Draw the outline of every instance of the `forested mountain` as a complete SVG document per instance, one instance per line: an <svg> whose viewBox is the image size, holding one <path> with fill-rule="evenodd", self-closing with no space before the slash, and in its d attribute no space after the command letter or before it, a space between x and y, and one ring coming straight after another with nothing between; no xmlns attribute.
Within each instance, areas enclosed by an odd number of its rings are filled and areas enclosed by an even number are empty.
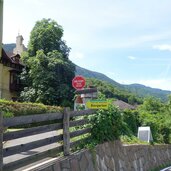
<svg viewBox="0 0 171 171"><path fill-rule="evenodd" d="M97 87L98 91L102 93L102 96L105 95L105 97L110 99L111 98L118 99L130 104L141 104L143 100L141 100L143 99L138 97L133 93L126 90L127 89L123 90L120 89L116 86L112 85L112 84L105 81L99 80L100 79L91 78L87 78L86 81L86 86L89 87L87 86L92 86L92 85L96 87Z"/></svg>
<svg viewBox="0 0 171 171"><path fill-rule="evenodd" d="M3 44L3 47L6 52L13 52L13 50L16 46L16 44L15 43L11 43L9 44Z"/></svg>
<svg viewBox="0 0 171 171"><path fill-rule="evenodd" d="M171 91L163 90L155 88L148 87L140 84L132 84L128 85L123 85L127 90L136 94L140 96L141 97L149 96L153 96L157 98L159 98L163 101L167 101L168 99L168 95L171 94Z"/></svg>
<svg viewBox="0 0 171 171"><path fill-rule="evenodd" d="M87 70L89 69L82 68L78 66L76 66L76 73L77 75L81 75L88 78L94 78L100 80L105 81L117 87L121 87L120 88L123 86L105 75L101 73L93 71Z"/></svg>
<svg viewBox="0 0 171 171"><path fill-rule="evenodd" d="M152 96L158 98L159 98L163 101L167 101L168 99L168 95L171 94L171 91L169 91L153 88L149 87L139 84L134 84L126 85L120 84L115 81L111 79L105 75L98 72L91 71L80 67L78 66L76 66L76 74L79 75L83 75L84 77L93 78L94 78L108 82L115 86L121 90L125 90L133 93L139 96L139 97L143 97Z"/></svg>

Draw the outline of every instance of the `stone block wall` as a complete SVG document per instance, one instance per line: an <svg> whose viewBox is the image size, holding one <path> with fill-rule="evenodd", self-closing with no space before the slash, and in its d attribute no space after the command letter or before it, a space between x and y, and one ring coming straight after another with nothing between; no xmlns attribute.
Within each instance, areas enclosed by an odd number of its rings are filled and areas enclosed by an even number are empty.
<svg viewBox="0 0 171 171"><path fill-rule="evenodd" d="M171 145L157 145L153 146L149 145L122 145L120 141L116 141L114 142L110 142L99 145L93 150L85 150L78 152L80 153L75 153L69 156L55 161L49 165L46 165L46 167L37 168L34 170L39 171L37 170L46 171L148 171L162 164L166 164L171 163Z"/></svg>

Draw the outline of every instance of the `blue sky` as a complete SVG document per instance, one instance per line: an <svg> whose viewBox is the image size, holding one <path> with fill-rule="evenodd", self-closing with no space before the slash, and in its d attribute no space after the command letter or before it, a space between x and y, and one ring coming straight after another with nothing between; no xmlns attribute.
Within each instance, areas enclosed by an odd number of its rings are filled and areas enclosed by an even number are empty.
<svg viewBox="0 0 171 171"><path fill-rule="evenodd" d="M9 0L4 0L4 22L3 43L10 43L14 42L18 32L23 35L26 46L29 40L30 32L37 20L41 20L43 18L51 18L58 22L64 29L64 40L66 40L68 46L71 47L70 59L79 66L95 71L103 73L116 81L126 84L134 83L138 83L157 88L171 90L171 9L171 0L140 0L142 1L132 0L77 0Z"/></svg>

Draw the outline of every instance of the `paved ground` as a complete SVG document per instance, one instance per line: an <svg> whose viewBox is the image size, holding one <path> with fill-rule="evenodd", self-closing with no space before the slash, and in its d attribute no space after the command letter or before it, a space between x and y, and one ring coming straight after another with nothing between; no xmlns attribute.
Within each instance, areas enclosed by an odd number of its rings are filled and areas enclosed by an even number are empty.
<svg viewBox="0 0 171 171"><path fill-rule="evenodd" d="M17 161L18 160L26 158L29 156L34 155L38 153L46 151L50 149L52 149L59 146L60 145L62 145L58 143L55 143L41 147L30 150L26 152L22 152L14 155L12 155L8 157L4 157L4 164L6 164ZM51 132L39 134L22 138L17 139L5 142L4 144L4 148L16 146L16 145L25 144L30 142L39 140L51 137L53 137L60 134L61 130L60 132L55 131L51 131ZM51 158L46 158L46 160L50 159Z"/></svg>

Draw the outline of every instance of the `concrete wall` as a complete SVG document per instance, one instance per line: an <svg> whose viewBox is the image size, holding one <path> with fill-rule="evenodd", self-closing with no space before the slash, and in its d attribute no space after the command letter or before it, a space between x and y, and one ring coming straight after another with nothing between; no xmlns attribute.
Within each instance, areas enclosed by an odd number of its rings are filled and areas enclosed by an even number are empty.
<svg viewBox="0 0 171 171"><path fill-rule="evenodd" d="M166 164L171 163L171 145L159 145L155 146L145 145L132 145L126 146L122 145L119 141L114 141L116 142L105 143L101 145L98 145L94 151L92 150L84 150L78 153L72 154L71 156L61 159L59 159L48 165L47 163L43 167L43 165L39 167L35 167L30 170L34 171L33 170L39 171L37 170L46 171L149 171L149 170L161 165L162 164Z"/></svg>

